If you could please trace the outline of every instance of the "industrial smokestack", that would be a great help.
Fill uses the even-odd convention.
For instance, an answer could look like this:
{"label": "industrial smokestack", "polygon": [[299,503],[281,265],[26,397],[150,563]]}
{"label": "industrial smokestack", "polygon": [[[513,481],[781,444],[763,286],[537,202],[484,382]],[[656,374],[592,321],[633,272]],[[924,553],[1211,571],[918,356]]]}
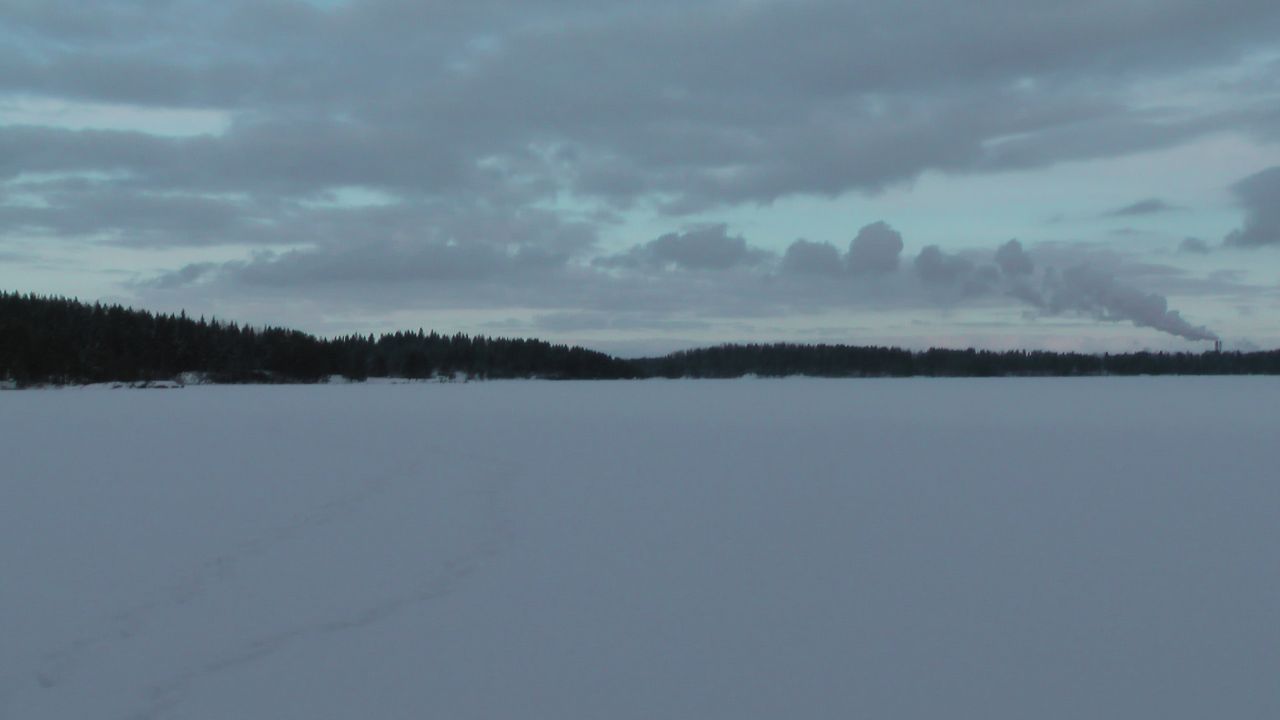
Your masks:
{"label": "industrial smokestack", "polygon": [[1215,340],[1214,345],[1214,353],[1221,353],[1222,347],[1222,340]]}

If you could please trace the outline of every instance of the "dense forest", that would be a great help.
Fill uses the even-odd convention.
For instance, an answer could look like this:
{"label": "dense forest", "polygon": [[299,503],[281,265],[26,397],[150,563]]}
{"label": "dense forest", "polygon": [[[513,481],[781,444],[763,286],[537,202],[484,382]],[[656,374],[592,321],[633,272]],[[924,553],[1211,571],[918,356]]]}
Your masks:
{"label": "dense forest", "polygon": [[926,350],[838,345],[729,345],[677,352],[663,357],[625,360],[587,349],[532,340],[416,332],[319,338],[299,331],[272,327],[258,328],[227,322],[145,312],[115,305],[87,304],[68,299],[0,292],[0,381],[17,385],[160,381],[195,373],[208,382],[320,382],[332,377],[471,378],[622,379],[648,377],[730,378],[745,376],[899,377],[916,376],[1055,376],[1164,374],[1280,374],[1280,351],[1241,352],[1089,354],[1030,351]]}
{"label": "dense forest", "polygon": [[48,383],[135,382],[173,379],[185,373],[199,373],[210,382],[317,382],[336,375],[358,380],[373,377],[425,378],[429,377],[595,379],[633,377],[636,371],[630,364],[595,351],[534,340],[414,332],[321,339],[292,329],[247,327],[235,323],[160,314],[59,298],[0,293],[0,378],[21,385]]}
{"label": "dense forest", "polygon": [[722,346],[676,352],[666,356],[631,361],[641,375],[661,377],[728,378],[745,376],[898,377],[920,376],[959,377],[1035,376],[1280,374],[1280,350],[1261,352],[1213,352],[1189,353],[1141,352],[1118,354],[1092,354],[1018,350],[1008,351],[937,349],[914,351],[899,348],[838,345],[751,344]]}

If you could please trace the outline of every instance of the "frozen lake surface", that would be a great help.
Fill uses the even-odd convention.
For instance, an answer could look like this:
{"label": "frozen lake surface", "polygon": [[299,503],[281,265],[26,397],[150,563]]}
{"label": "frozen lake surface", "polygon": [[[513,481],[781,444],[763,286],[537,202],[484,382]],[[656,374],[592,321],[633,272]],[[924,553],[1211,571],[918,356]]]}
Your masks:
{"label": "frozen lake surface", "polygon": [[1103,379],[828,380],[217,387],[153,390],[65,389],[0,394],[0,719],[459,718],[633,719],[870,718],[1280,718],[1280,382],[1267,378],[1107,378]]}

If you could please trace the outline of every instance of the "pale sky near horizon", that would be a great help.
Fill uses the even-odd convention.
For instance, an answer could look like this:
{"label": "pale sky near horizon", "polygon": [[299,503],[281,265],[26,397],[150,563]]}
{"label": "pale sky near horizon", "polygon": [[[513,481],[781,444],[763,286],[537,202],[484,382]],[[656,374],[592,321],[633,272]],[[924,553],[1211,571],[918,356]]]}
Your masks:
{"label": "pale sky near horizon", "polygon": [[323,334],[414,328],[544,337],[632,355],[724,341],[788,341],[1102,350],[1203,349],[1217,336],[1231,348],[1280,347],[1280,2],[1253,0],[902,2],[727,0],[705,2],[349,0],[120,1],[0,0],[0,287],[295,327]]}

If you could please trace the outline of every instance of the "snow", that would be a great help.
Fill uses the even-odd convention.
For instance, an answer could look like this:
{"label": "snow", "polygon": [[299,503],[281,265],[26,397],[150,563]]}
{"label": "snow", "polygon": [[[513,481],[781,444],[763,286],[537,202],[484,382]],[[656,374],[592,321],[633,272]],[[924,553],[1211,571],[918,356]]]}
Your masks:
{"label": "snow", "polygon": [[1276,473],[1277,383],[1270,378],[1178,378],[414,383],[259,387],[189,386],[169,392],[55,390],[5,393],[0,401],[0,718],[611,718],[1280,718],[1280,488]]}

